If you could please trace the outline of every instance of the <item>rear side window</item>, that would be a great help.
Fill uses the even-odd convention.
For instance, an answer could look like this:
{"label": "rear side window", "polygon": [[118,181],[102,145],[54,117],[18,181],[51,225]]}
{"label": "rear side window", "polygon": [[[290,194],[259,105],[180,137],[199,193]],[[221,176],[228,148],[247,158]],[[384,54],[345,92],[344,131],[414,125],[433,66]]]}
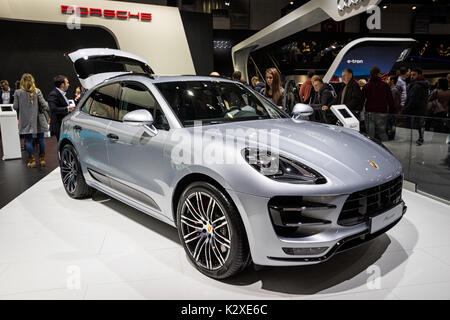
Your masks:
{"label": "rear side window", "polygon": [[115,119],[115,113],[117,105],[117,94],[120,87],[121,86],[117,83],[101,87],[94,91],[88,100],[92,98],[92,102],[89,108],[89,114],[93,116],[109,119]]}
{"label": "rear side window", "polygon": [[85,113],[89,114],[89,111],[93,101],[92,94],[85,102],[81,108],[81,111]]}

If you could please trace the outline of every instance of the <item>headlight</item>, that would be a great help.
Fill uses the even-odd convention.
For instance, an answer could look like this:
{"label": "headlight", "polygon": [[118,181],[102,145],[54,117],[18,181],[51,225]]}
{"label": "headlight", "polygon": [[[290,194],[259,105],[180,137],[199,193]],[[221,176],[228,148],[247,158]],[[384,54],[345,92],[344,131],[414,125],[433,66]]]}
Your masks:
{"label": "headlight", "polygon": [[297,161],[292,160],[285,157],[266,150],[263,151],[255,148],[246,148],[242,150],[242,154],[246,161],[255,169],[262,174],[274,180],[285,182],[303,184],[322,184],[326,183],[326,179],[323,176],[313,169]]}

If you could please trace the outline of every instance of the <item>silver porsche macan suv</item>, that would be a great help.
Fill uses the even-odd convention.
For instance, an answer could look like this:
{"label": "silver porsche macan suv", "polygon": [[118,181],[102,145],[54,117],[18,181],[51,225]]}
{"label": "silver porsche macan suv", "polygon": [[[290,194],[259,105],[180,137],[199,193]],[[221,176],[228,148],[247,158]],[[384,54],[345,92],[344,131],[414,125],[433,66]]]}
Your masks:
{"label": "silver porsche macan suv", "polygon": [[75,110],[64,118],[58,148],[62,181],[66,191],[72,198],[87,198],[96,189],[141,211],[176,227],[187,255],[200,272],[214,278],[225,278],[240,272],[251,262],[257,265],[284,266],[312,264],[327,260],[334,254],[380,235],[397,223],[406,210],[402,197],[402,167],[398,160],[383,147],[355,131],[341,127],[293,119],[254,91],[237,82],[215,77],[181,76],[174,77],[154,76],[145,59],[129,53],[110,49],[83,49],[69,54],[81,83],[87,90]]}

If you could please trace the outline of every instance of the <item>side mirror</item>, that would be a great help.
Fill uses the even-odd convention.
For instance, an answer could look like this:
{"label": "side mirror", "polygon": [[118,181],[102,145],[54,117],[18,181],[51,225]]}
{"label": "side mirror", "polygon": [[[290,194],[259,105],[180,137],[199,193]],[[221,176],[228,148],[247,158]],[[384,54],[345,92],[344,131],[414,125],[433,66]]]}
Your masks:
{"label": "side mirror", "polygon": [[314,112],[313,108],[312,107],[305,104],[304,104],[299,103],[295,105],[292,112],[294,120],[295,119],[305,119],[307,120],[309,116],[311,116]]}
{"label": "side mirror", "polygon": [[139,109],[139,110],[132,111],[124,115],[123,119],[121,120],[126,124],[136,126],[142,126],[153,135],[157,135],[157,129],[153,126],[154,120],[152,114],[147,110],[143,109]]}
{"label": "side mirror", "polygon": [[149,111],[147,110],[142,109],[138,110],[132,111],[124,115],[122,121],[130,125],[147,125],[151,126],[152,125],[154,121],[153,117]]}

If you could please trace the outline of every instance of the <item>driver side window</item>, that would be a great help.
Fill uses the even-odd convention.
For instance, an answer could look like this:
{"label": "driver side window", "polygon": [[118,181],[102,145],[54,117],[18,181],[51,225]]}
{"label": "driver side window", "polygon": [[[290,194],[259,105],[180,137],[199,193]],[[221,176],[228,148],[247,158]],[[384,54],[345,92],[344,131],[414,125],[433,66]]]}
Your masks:
{"label": "driver side window", "polygon": [[121,91],[118,111],[117,120],[122,121],[124,116],[129,112],[142,109],[148,110],[152,115],[154,119],[154,125],[157,129],[168,130],[169,126],[167,121],[156,99],[146,86],[137,82],[130,82],[121,82]]}
{"label": "driver side window", "polygon": [[119,103],[119,107],[118,120],[122,121],[123,117],[129,112],[137,110],[144,109],[148,110],[154,116],[154,111],[157,104],[156,100],[147,88],[141,84],[136,82],[122,82],[121,85],[121,91]]}

